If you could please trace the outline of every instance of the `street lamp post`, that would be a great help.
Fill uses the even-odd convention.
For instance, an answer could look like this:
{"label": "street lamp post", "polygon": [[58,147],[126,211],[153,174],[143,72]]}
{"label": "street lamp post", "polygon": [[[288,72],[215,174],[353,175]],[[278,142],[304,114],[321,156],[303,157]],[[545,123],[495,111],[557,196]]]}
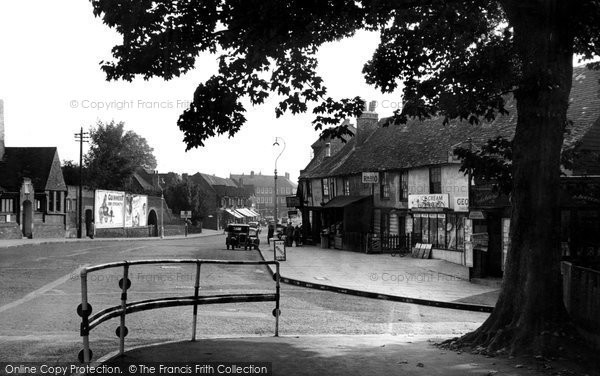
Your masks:
{"label": "street lamp post", "polygon": [[284,139],[280,137],[276,137],[273,146],[277,145],[278,147],[279,145],[278,140],[280,140],[283,144],[283,148],[275,160],[274,177],[274,214],[275,226],[277,225],[278,221],[277,195],[277,162],[279,158],[283,153],[285,150],[286,144]]}

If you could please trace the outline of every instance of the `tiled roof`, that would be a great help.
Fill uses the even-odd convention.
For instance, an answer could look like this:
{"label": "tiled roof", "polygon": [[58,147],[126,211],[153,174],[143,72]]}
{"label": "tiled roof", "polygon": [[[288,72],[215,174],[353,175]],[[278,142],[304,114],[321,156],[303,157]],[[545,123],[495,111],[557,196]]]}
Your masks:
{"label": "tiled roof", "polygon": [[[378,129],[360,146],[355,146],[355,137],[345,144],[339,152],[329,158],[314,158],[301,174],[301,178],[314,178],[356,174],[365,171],[377,171],[409,168],[448,163],[449,152],[459,145],[471,138],[474,145],[479,145],[498,136],[512,139],[517,121],[515,100],[509,97],[506,107],[510,114],[496,117],[491,123],[485,122],[478,125],[472,125],[467,122],[452,121],[447,125],[443,125],[442,118],[433,118],[425,120],[409,120],[407,124],[382,126],[385,120],[380,121]],[[574,68],[571,102],[567,115],[572,124],[565,135],[564,149],[580,145],[586,148],[600,148],[600,106],[599,87],[600,72],[588,70],[584,67]]]}
{"label": "tiled roof", "polygon": [[227,178],[223,178],[203,173],[198,173],[193,176],[197,175],[201,175],[209,185],[214,186],[228,186],[237,187],[237,186],[233,180]]}
{"label": "tiled roof", "polygon": [[31,178],[35,191],[43,191],[48,189],[55,190],[66,190],[66,186],[60,170],[60,163],[54,160],[57,155],[57,147],[6,147],[4,157],[0,164],[0,180],[3,186],[6,190],[15,192],[19,190],[21,186],[23,178]]}
{"label": "tiled roof", "polygon": [[[269,187],[273,186],[274,179],[274,175],[250,174],[251,175],[241,174],[231,174],[230,177],[237,182],[241,181],[242,185],[252,185],[256,187]],[[283,186],[282,184],[286,184],[290,187],[294,188],[298,185],[289,179],[284,175],[283,176],[278,174],[278,185]]]}

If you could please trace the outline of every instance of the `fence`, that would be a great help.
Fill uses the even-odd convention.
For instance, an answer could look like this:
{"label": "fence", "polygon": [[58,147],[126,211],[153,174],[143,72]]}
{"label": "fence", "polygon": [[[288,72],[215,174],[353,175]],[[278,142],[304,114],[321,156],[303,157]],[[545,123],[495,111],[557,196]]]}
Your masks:
{"label": "fence", "polygon": [[573,265],[569,262],[562,262],[561,267],[563,278],[563,300],[566,308],[576,325],[581,331],[584,337],[597,347],[600,348],[600,272],[595,270]]}
{"label": "fence", "polygon": [[367,233],[367,253],[403,252],[410,253],[412,242],[412,238],[411,234],[405,235],[398,235],[386,233],[381,234],[373,233]]}
{"label": "fence", "polygon": [[[280,284],[279,261],[248,261],[226,260],[186,259],[159,259],[157,260],[146,260],[126,261],[104,264],[83,268],[81,272],[81,286],[82,302],[77,308],[78,315],[82,318],[80,334],[83,338],[83,348],[79,354],[79,360],[87,364],[93,356],[89,346],[89,332],[103,322],[115,317],[120,317],[120,325],[117,329],[116,333],[120,340],[119,351],[120,356],[124,353],[125,338],[128,332],[125,322],[126,315],[131,313],[160,308],[193,305],[192,341],[196,340],[196,333],[198,305],[209,304],[249,302],[265,302],[272,301],[276,303],[273,312],[275,319],[275,336],[278,336],[279,329],[280,301]],[[137,265],[160,264],[174,264],[196,264],[196,270],[193,296],[164,297],[155,299],[127,302],[127,290],[132,286],[129,277],[129,267]],[[276,265],[276,272],[274,276],[275,284],[275,293],[267,294],[243,294],[209,295],[199,296],[201,264],[252,265]],[[88,300],[87,276],[90,273],[105,269],[123,267],[123,275],[118,284],[122,292],[120,305],[110,307],[92,315],[92,307]]]}

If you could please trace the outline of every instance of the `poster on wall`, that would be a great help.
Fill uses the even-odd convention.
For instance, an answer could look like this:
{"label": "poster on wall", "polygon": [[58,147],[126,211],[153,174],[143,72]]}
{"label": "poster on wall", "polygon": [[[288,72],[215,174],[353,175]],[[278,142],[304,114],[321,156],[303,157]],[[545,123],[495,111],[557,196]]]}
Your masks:
{"label": "poster on wall", "polygon": [[133,227],[146,226],[147,218],[147,196],[140,195],[126,194],[125,197],[125,227]]}
{"label": "poster on wall", "polygon": [[94,220],[96,228],[106,228],[123,227],[124,214],[123,210],[125,198],[125,193],[120,191],[96,190],[95,193],[95,215]]}

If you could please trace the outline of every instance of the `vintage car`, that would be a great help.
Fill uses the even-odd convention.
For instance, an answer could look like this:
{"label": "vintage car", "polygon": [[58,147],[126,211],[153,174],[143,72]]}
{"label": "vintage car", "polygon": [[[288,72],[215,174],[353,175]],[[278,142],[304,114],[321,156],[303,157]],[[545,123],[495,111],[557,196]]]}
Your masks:
{"label": "vintage car", "polygon": [[248,236],[249,238],[250,227],[246,224],[229,224],[226,228],[226,235],[227,233],[226,241],[226,245],[227,249],[234,249],[237,247],[247,246]]}
{"label": "vintage car", "polygon": [[246,224],[231,224],[227,226],[226,231],[227,235],[226,240],[226,249],[234,249],[237,247],[244,247],[245,250],[250,249],[258,249],[260,242],[257,229],[250,226]]}
{"label": "vintage car", "polygon": [[244,248],[247,249],[258,249],[260,244],[260,241],[259,236],[260,230],[256,228],[250,227],[249,232],[249,234],[247,238],[246,244]]}

